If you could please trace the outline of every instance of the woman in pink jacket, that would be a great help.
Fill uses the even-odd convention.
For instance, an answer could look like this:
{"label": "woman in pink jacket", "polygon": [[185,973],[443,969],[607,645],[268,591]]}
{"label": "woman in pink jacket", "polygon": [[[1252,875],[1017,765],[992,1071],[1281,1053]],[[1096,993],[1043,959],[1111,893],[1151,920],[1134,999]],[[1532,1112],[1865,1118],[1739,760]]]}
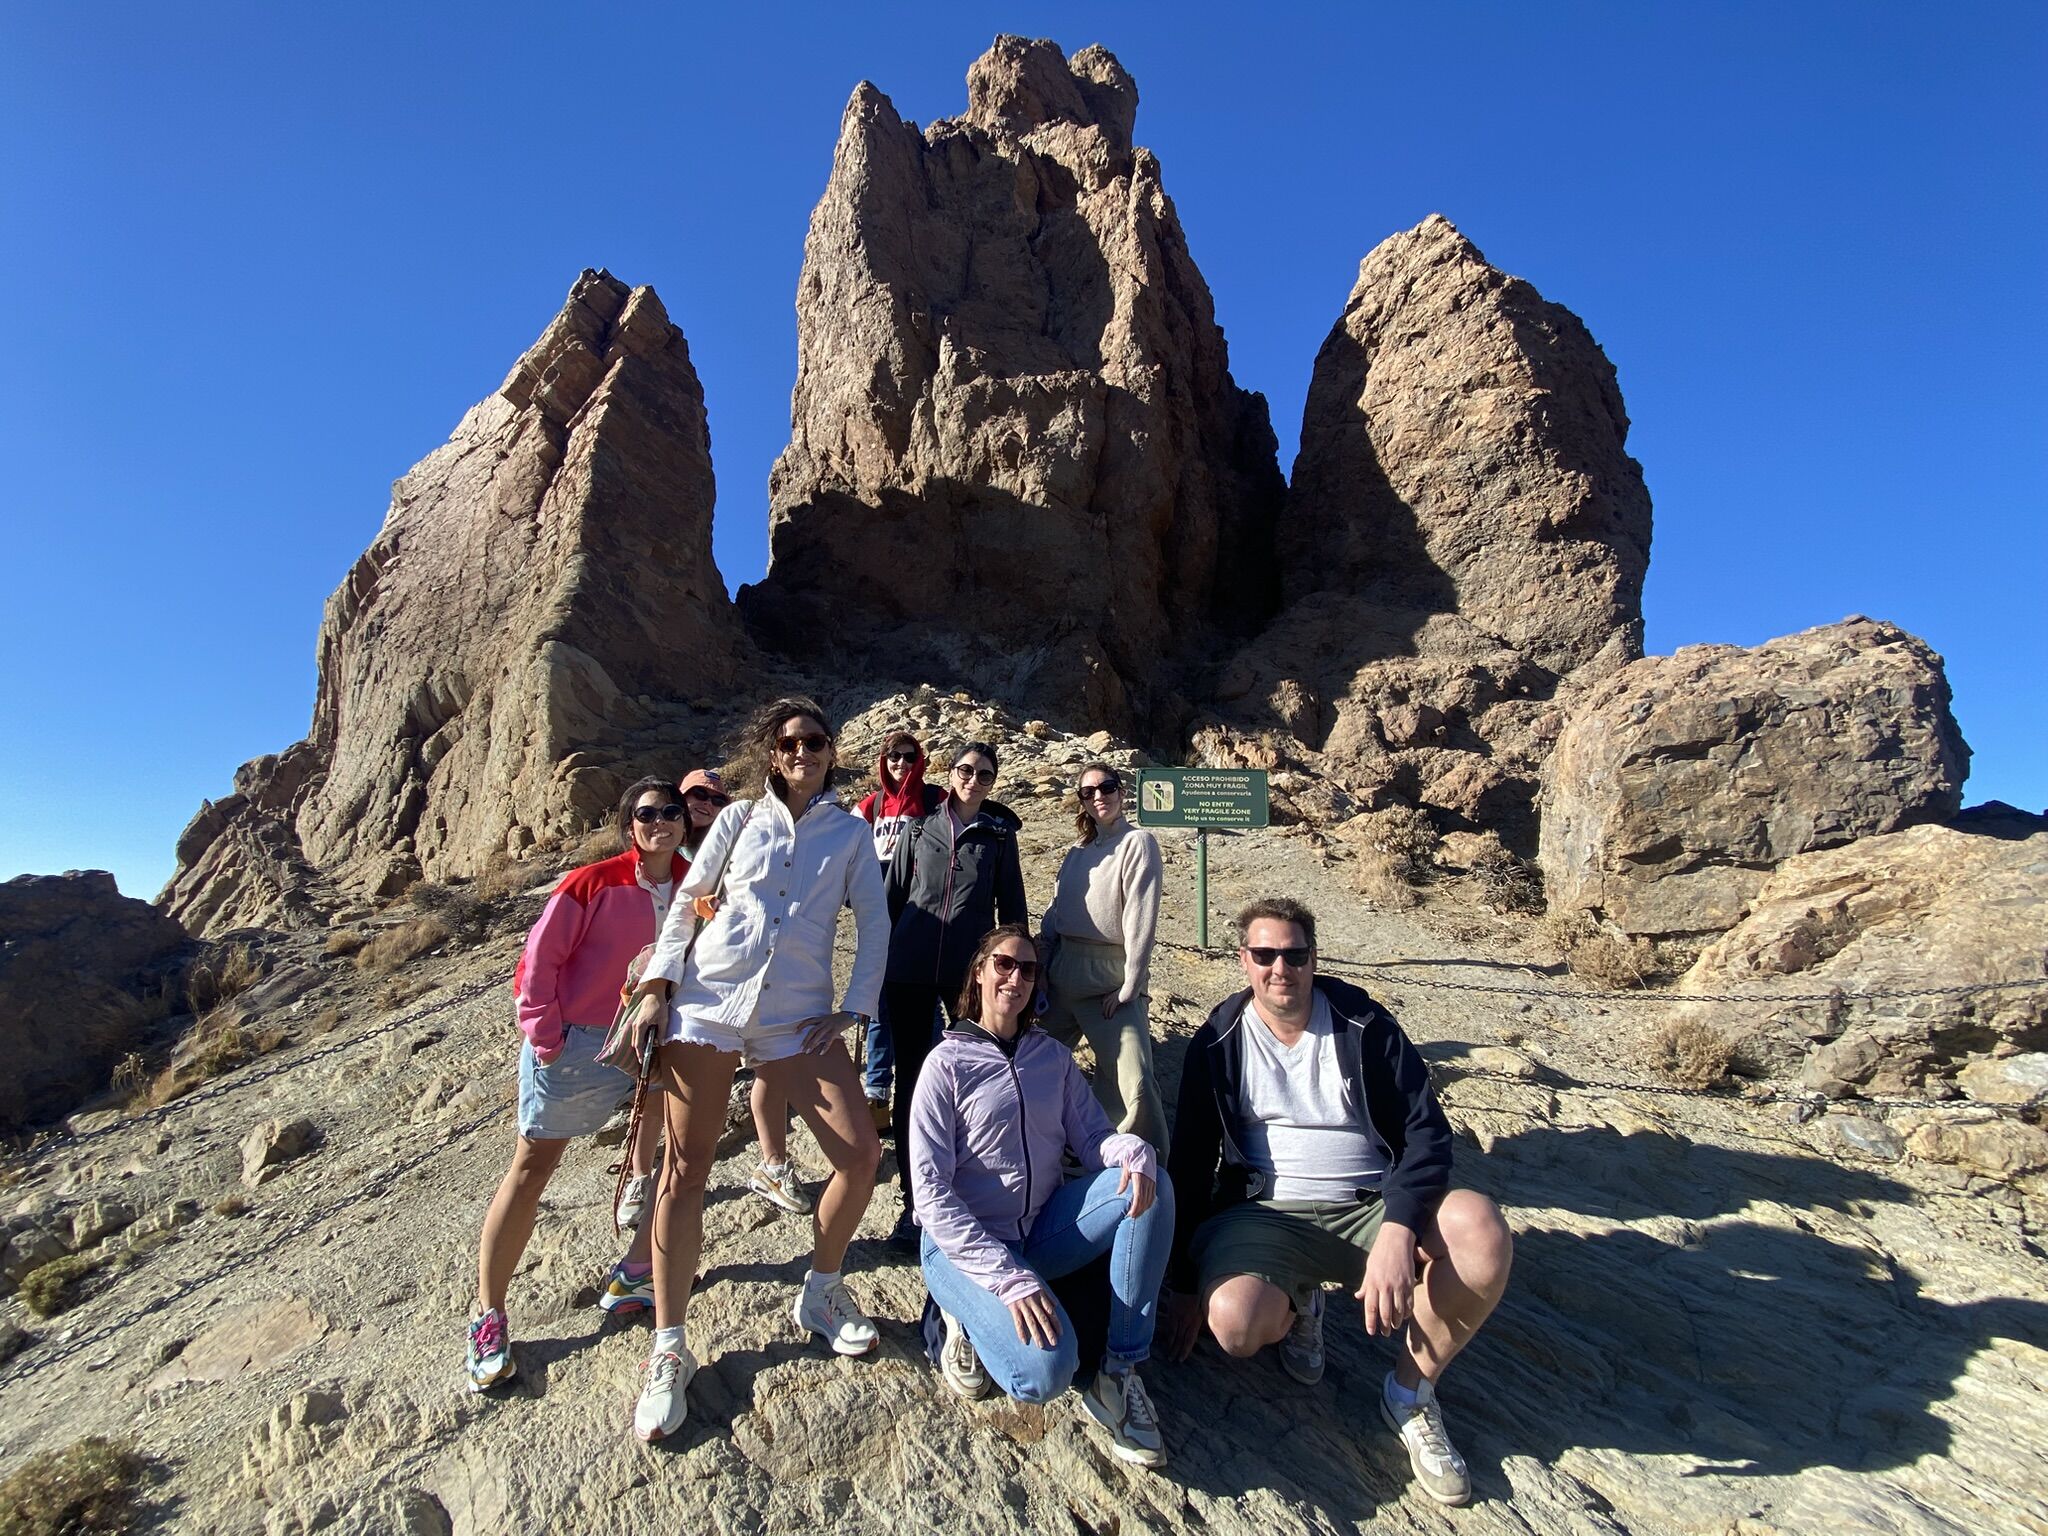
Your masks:
{"label": "woman in pink jacket", "polygon": [[[994,1379],[1011,1398],[1044,1403],[1064,1391],[1079,1368],[1074,1327],[1046,1283],[1110,1255],[1108,1346],[1100,1369],[1082,1396],[1084,1410],[1107,1430],[1115,1456],[1153,1467],[1167,1459],[1155,1416],[1135,1367],[1148,1356],[1174,1225],[1172,1190],[1148,1141],[1114,1130],[1069,1051],[1029,1020],[1039,961],[1026,924],[1012,923],[993,928],[973,954],[956,1018],[924,1066],[914,1093],[909,1130],[914,1198],[922,1225],[922,1270],[943,1322],[942,1375],[962,1396],[980,1396]],[[1063,1183],[1063,1156],[1078,1159],[1082,1175]]]}
{"label": "woman in pink jacket", "polygon": [[[541,1197],[572,1137],[597,1133],[609,1119],[631,1081],[595,1057],[617,1008],[628,965],[642,948],[654,942],[674,889],[685,810],[671,782],[650,776],[632,785],[622,796],[617,813],[622,853],[564,875],[530,933],[514,979],[522,1046],[516,1140],[512,1161],[488,1209],[480,1239],[477,1310],[470,1323],[467,1374],[473,1392],[508,1382],[516,1373],[505,1306],[507,1288],[533,1230]],[[651,1307],[650,1231],[643,1221],[627,1253],[611,1272],[599,1303],[609,1312]]]}

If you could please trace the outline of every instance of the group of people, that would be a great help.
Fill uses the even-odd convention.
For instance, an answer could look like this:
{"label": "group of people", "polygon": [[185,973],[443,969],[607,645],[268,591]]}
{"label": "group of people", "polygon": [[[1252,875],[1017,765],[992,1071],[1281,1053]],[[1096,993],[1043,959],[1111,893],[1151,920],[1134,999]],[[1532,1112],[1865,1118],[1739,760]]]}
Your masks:
{"label": "group of people", "polygon": [[[635,782],[618,805],[622,853],[565,875],[530,934],[514,981],[523,1043],[515,1152],[484,1221],[466,1370],[476,1391],[514,1378],[506,1291],[566,1143],[609,1122],[627,1081],[598,1055],[625,986],[634,1039],[652,1047],[658,1105],[632,1136],[618,1219],[634,1233],[599,1297],[608,1312],[652,1307],[653,1341],[632,1423],[640,1439],[660,1439],[682,1424],[695,1363],[683,1327],[701,1250],[704,1195],[736,1073],[748,1068],[761,1162],[748,1187],[813,1221],[812,1261],[790,1309],[796,1325],[847,1356],[874,1351],[880,1334],[843,1284],[844,1257],[874,1192],[885,1125],[896,1143],[903,1202],[889,1240],[920,1255],[940,1379],[958,1394],[1046,1402],[1074,1386],[1120,1459],[1157,1467],[1168,1452],[1138,1367],[1154,1350],[1185,1359],[1204,1330],[1233,1358],[1277,1345],[1281,1367],[1304,1384],[1321,1378],[1325,1286],[1341,1283],[1362,1303],[1365,1328],[1396,1341],[1379,1406],[1432,1498],[1465,1503],[1470,1477],[1445,1428],[1434,1385],[1503,1294],[1513,1245],[1493,1202],[1449,1184],[1451,1137],[1420,1057],[1389,1015],[1358,987],[1315,975],[1315,917],[1291,899],[1254,901],[1237,920],[1245,988],[1219,1004],[1189,1044],[1170,1136],[1148,1033],[1148,974],[1162,887],[1157,840],[1124,818],[1126,784],[1114,766],[1093,762],[1076,777],[1076,834],[1035,931],[1029,920],[1016,816],[991,797],[1000,765],[993,745],[970,741],[952,754],[944,787],[927,783],[924,746],[908,731],[891,734],[876,765],[881,787],[849,813],[828,786],[836,764],[835,731],[815,701],[784,697],[760,708],[742,732],[733,772],[759,796],[735,800],[715,773]],[[792,1111],[806,1122],[832,1173],[814,1201],[798,1180],[785,1143]],[[855,957],[843,997],[833,995],[833,943],[842,908],[854,913]],[[1071,1049],[1085,1039],[1096,1060],[1092,1083]],[[1099,1324],[1085,1345],[1069,1303]],[[864,1074],[844,1041],[849,1030],[866,1044]]]}

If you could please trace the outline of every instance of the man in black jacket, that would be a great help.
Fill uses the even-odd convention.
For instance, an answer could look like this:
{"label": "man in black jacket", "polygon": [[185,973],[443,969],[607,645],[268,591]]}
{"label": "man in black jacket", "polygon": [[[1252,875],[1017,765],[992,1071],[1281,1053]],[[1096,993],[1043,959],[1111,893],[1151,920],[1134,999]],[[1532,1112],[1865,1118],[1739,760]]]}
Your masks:
{"label": "man in black jacket", "polygon": [[1164,1354],[1184,1359],[1205,1322],[1224,1352],[1241,1358],[1278,1343],[1283,1369],[1307,1385],[1323,1375],[1323,1286],[1341,1283],[1362,1302],[1365,1330],[1395,1338],[1395,1362],[1380,1392],[1380,1415],[1403,1440],[1423,1490],[1446,1505],[1470,1500],[1470,1475],[1444,1428],[1434,1384],[1495,1307],[1508,1281],[1513,1241],[1496,1205],[1478,1192],[1450,1189],[1451,1134],[1420,1056],[1389,1014],[1357,986],[1314,974],[1315,920],[1300,902],[1272,897],[1249,904],[1237,917],[1240,962],[1250,987],[1219,1004],[1195,1036],[1184,1060],[1169,1170],[1180,1200],[1161,1331]]}

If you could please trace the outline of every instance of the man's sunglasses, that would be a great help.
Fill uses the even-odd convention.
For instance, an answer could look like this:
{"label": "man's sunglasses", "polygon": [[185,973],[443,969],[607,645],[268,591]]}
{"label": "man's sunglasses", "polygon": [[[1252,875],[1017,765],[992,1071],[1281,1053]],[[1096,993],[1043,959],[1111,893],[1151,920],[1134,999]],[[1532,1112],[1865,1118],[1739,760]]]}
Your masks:
{"label": "man's sunglasses", "polygon": [[1039,967],[1035,959],[1021,960],[1000,952],[995,952],[988,957],[998,978],[1006,978],[1014,974],[1020,974],[1027,983],[1035,980]]}
{"label": "man's sunglasses", "polygon": [[971,765],[963,763],[954,765],[952,772],[957,776],[986,785],[992,785],[997,777],[996,770],[989,768],[976,768]]}
{"label": "man's sunglasses", "polygon": [[718,791],[714,791],[702,786],[696,786],[684,792],[684,800],[708,803],[714,807],[722,808],[730,803],[730,796]]}
{"label": "man's sunglasses", "polygon": [[808,733],[801,735],[780,736],[777,745],[784,756],[793,756],[799,748],[805,749],[815,755],[824,753],[831,745],[830,737],[822,733]]}
{"label": "man's sunglasses", "polygon": [[1110,779],[1091,785],[1081,785],[1076,793],[1083,800],[1099,797],[1106,797],[1121,794],[1122,786],[1118,780]]}
{"label": "man's sunglasses", "polygon": [[658,821],[673,822],[680,820],[685,815],[685,808],[682,804],[671,803],[658,808],[644,805],[634,808],[632,815],[635,821],[644,825],[651,825]]}
{"label": "man's sunglasses", "polygon": [[1258,967],[1269,967],[1278,959],[1283,959],[1290,968],[1299,969],[1309,965],[1313,952],[1312,946],[1277,947],[1257,946],[1245,946],[1244,951]]}

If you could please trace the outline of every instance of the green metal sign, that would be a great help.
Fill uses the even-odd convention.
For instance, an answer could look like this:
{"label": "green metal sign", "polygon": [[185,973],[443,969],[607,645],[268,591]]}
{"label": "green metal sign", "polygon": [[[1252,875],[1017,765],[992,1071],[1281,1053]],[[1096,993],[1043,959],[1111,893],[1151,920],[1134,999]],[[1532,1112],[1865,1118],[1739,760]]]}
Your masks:
{"label": "green metal sign", "polygon": [[1207,768],[1147,769],[1138,774],[1137,822],[1147,828],[1257,828],[1269,825],[1268,774],[1262,770],[1213,769]]}

